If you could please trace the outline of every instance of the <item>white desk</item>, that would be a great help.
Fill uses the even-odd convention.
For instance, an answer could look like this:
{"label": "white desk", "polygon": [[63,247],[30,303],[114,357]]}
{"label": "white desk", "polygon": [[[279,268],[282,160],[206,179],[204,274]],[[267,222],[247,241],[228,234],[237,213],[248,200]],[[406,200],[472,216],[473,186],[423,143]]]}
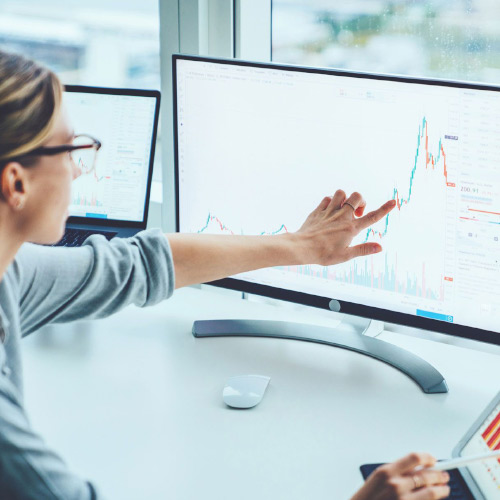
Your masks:
{"label": "white desk", "polygon": [[[392,460],[413,450],[426,450],[441,458],[448,457],[452,447],[500,387],[500,357],[491,354],[388,332],[380,337],[407,348],[431,362],[446,378],[451,391],[445,395],[424,395],[413,381],[390,366],[351,351],[310,343],[277,339],[235,338],[194,339],[191,334],[192,320],[215,318],[252,318],[312,321],[302,313],[193,289],[184,289],[168,301],[148,309],[129,308],[108,319],[90,323],[54,327],[50,336],[57,340],[43,347],[49,332],[41,332],[24,341],[24,359],[26,378],[26,402],[35,426],[78,472],[94,481],[109,498],[124,500],[161,499],[190,500],[257,499],[347,500],[362,482],[358,467],[361,463]],[[247,373],[268,374],[272,379],[262,404],[250,410],[230,410],[222,403],[221,392],[227,377]],[[329,324],[329,316],[319,314],[314,321],[319,324]]]}

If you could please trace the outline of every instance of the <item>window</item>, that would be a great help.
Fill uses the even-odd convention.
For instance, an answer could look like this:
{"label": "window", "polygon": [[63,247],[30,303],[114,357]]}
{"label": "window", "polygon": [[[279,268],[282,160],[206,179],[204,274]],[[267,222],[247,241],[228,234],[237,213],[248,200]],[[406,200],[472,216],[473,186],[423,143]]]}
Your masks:
{"label": "window", "polygon": [[324,0],[272,0],[272,60],[279,62],[342,68],[365,71],[403,74],[489,82],[497,83],[500,79],[500,3],[494,0],[360,0],[345,2],[335,2]]}
{"label": "window", "polygon": [[[87,0],[83,3],[75,0],[47,0],[43,2],[36,0],[3,0],[0,9],[0,48],[20,53],[47,65],[57,73],[65,84],[78,84],[100,86],[160,89],[159,35],[158,0]],[[154,180],[161,180],[161,148],[156,147]]]}

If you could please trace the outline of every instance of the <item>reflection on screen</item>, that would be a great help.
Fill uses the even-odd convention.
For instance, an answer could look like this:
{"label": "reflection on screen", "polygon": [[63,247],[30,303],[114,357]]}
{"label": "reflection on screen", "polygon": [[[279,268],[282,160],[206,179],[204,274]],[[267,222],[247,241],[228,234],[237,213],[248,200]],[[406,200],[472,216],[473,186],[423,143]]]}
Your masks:
{"label": "reflection on screen", "polygon": [[81,176],[74,181],[70,209],[71,216],[137,221],[143,221],[155,112],[156,99],[151,97],[65,92],[65,104],[76,134],[86,133],[101,141],[102,146],[98,153],[95,169]]}
{"label": "reflection on screen", "polygon": [[321,199],[339,189],[362,192],[371,210],[393,197],[398,205],[386,218],[358,236],[353,244],[371,241],[381,242],[383,253],[330,268],[316,265],[273,268],[237,275],[238,279],[391,310],[448,322],[500,332],[500,152],[500,96],[498,92],[389,81],[198,61],[179,60],[177,70],[177,109],[180,230],[185,232],[231,234],[281,234],[297,230]]}

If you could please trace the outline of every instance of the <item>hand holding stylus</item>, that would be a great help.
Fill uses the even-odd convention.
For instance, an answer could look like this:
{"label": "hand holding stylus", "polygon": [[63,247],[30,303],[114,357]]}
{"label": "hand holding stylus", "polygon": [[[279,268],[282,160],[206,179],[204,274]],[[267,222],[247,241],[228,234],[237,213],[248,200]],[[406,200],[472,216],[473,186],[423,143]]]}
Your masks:
{"label": "hand holding stylus", "polygon": [[[369,477],[362,488],[350,500],[434,500],[447,498],[451,492],[448,485],[449,477],[448,473],[429,469],[436,463],[436,459],[426,453],[412,453],[391,464],[385,464],[374,471]],[[417,471],[418,467],[424,467]]]}
{"label": "hand holding stylus", "polygon": [[432,467],[432,470],[439,470],[443,471],[455,469],[460,467],[464,467],[473,463],[488,460],[495,459],[500,459],[500,450],[494,451],[482,454],[453,458],[455,459],[444,460],[437,463]]}

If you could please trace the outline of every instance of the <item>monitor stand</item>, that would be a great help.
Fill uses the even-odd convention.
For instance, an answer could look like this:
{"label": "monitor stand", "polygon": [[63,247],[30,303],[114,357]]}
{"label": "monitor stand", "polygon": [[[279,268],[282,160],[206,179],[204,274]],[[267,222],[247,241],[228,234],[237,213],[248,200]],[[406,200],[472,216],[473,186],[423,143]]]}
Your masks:
{"label": "monitor stand", "polygon": [[243,336],[248,337],[264,337],[288,339],[314,342],[347,349],[372,357],[388,364],[403,372],[415,381],[425,393],[431,394],[448,392],[448,387],[444,378],[433,366],[421,358],[404,349],[374,337],[383,330],[383,323],[355,316],[348,316],[335,328],[323,327],[314,325],[280,321],[254,320],[206,320],[194,322],[192,332],[195,337]]}

